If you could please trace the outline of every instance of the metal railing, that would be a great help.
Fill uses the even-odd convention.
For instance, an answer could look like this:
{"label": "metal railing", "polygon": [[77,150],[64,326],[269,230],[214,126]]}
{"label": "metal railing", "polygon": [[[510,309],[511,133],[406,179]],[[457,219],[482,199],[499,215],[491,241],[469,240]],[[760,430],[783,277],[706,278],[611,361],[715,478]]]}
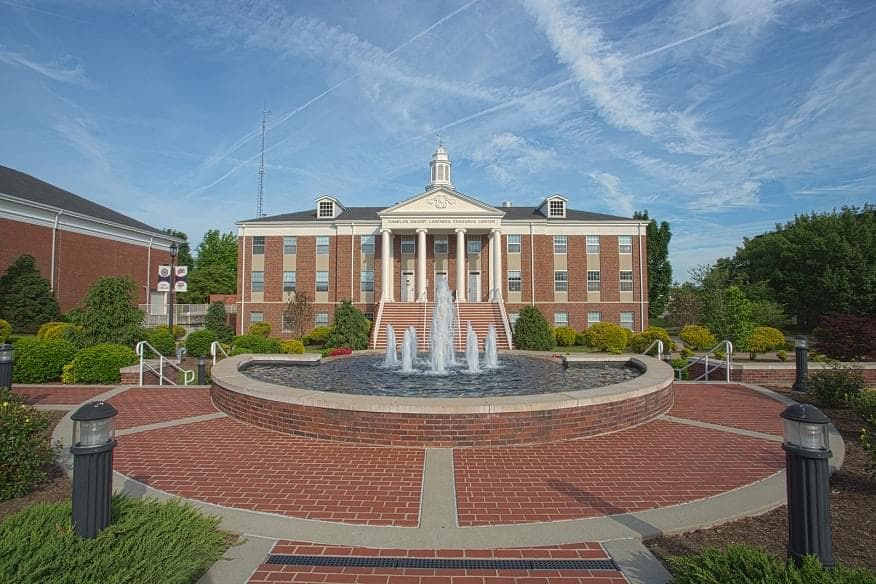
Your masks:
{"label": "metal railing", "polygon": [[647,355],[652,348],[657,347],[657,353],[656,358],[662,361],[664,349],[664,345],[661,339],[656,339],[640,354]]}
{"label": "metal railing", "polygon": [[[159,385],[164,385],[165,382],[170,385],[179,385],[171,380],[164,375],[165,365],[168,365],[183,374],[183,384],[188,385],[194,381],[195,377],[195,371],[181,368],[179,365],[168,359],[146,341],[139,341],[136,346],[136,352],[140,359],[139,370],[139,385],[144,386],[144,371],[150,371],[158,377]],[[146,351],[147,349],[159,357],[158,370],[146,360]]]}
{"label": "metal railing", "polygon": [[382,320],[382,315],[384,310],[385,302],[382,298],[379,305],[378,311],[373,324],[372,337],[373,337],[372,348],[374,350],[376,350],[380,328]]}
{"label": "metal railing", "polygon": [[512,331],[510,325],[510,321],[507,314],[504,304],[504,302],[500,299],[498,303],[500,308],[500,313],[502,320],[509,348],[513,350],[513,336]]}
{"label": "metal railing", "polygon": [[[210,304],[175,304],[173,308],[175,324],[191,327],[198,327],[205,324],[206,317]],[[140,304],[139,308],[144,314],[144,327],[149,328],[161,325],[166,325],[168,320],[168,306],[164,304]],[[236,314],[236,304],[225,304],[226,315]]]}
{"label": "metal railing", "polygon": [[226,358],[228,358],[228,354],[226,353],[224,349],[218,341],[213,341],[210,346],[210,353],[212,357],[212,365],[215,365],[217,361],[217,357],[220,353]]}
{"label": "metal railing", "polygon": [[[677,380],[681,380],[682,376],[682,372],[687,370],[693,365],[697,363],[704,363],[704,372],[692,381],[708,380],[710,373],[720,368],[722,363],[725,369],[725,379],[728,384],[731,380],[731,366],[733,350],[733,344],[728,340],[722,340],[703,355],[689,362],[683,367],[679,368],[675,368]],[[709,362],[710,353],[723,346],[725,351],[725,356],[723,360],[713,358],[714,367],[710,369]]]}

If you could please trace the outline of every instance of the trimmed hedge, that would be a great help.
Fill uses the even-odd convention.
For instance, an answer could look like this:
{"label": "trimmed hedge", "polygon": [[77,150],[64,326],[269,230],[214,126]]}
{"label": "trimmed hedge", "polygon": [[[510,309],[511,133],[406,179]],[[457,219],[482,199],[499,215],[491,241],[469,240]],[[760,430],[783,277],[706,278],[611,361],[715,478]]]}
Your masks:
{"label": "trimmed hedge", "polygon": [[214,331],[207,329],[191,332],[186,339],[185,344],[186,352],[190,355],[196,357],[209,356],[212,343],[219,340],[218,336]]}
{"label": "trimmed hedge", "polygon": [[76,356],[76,347],[68,341],[63,339],[54,339],[42,340],[32,337],[22,337],[15,342],[15,361],[13,371],[13,378],[16,383],[42,383],[60,380],[64,365],[70,362]]}
{"label": "trimmed hedge", "polygon": [[696,325],[687,325],[681,329],[679,336],[686,345],[695,350],[708,350],[718,342],[713,333],[707,327]]}
{"label": "trimmed hedge", "polygon": [[51,415],[26,404],[20,396],[5,388],[0,388],[0,462],[0,502],[22,496],[30,492],[46,478],[46,469],[55,459],[60,447],[51,443],[50,423]]}
{"label": "trimmed hedge", "polygon": [[588,345],[601,351],[605,351],[616,354],[621,354],[628,343],[629,335],[628,330],[616,324],[607,322],[599,322],[590,326],[586,331]]}
{"label": "trimmed hedge", "polygon": [[[663,328],[654,326],[649,328],[642,332],[633,335],[630,341],[630,346],[633,352],[641,354],[655,341],[659,339],[663,342],[664,351],[671,351],[673,343],[667,331]],[[656,355],[657,349],[655,345],[649,352],[650,355]]]}
{"label": "trimmed hedge", "polygon": [[315,328],[301,340],[307,345],[322,345],[326,343],[332,332],[332,327],[328,326],[321,326]]}
{"label": "trimmed hedge", "polygon": [[0,319],[0,344],[5,343],[12,331],[10,323],[6,320]]}
{"label": "trimmed hedge", "polygon": [[255,322],[250,325],[248,331],[248,335],[255,336],[260,336],[267,339],[270,335],[272,329],[270,324],[265,322]]}
{"label": "trimmed hedge", "polygon": [[173,336],[169,333],[166,326],[161,328],[156,328],[145,331],[144,340],[162,355],[174,357],[176,353],[176,341]]}
{"label": "trimmed hedge", "polygon": [[69,323],[56,321],[51,321],[41,325],[37,333],[37,338],[42,340],[47,339],[59,338],[63,336],[63,331],[71,326]]}
{"label": "trimmed hedge", "polygon": [[250,353],[269,354],[282,353],[283,349],[279,341],[275,339],[270,339],[256,335],[243,335],[235,338],[232,345],[232,354]]}
{"label": "trimmed hedge", "polygon": [[514,325],[513,336],[513,341],[515,348],[523,350],[537,350],[548,351],[554,348],[554,337],[550,326],[540,311],[532,306],[524,306],[519,312],[518,318]]}
{"label": "trimmed hedge", "polygon": [[783,333],[778,329],[771,327],[755,327],[747,343],[747,349],[752,360],[756,359],[757,353],[762,353],[781,348],[785,343],[785,338]]}
{"label": "trimmed hedge", "polygon": [[289,354],[303,354],[305,350],[305,346],[301,341],[296,339],[286,340],[280,342],[284,353]]}
{"label": "trimmed hedge", "polygon": [[577,335],[577,331],[573,328],[564,326],[565,327],[557,327],[554,331],[557,346],[574,346]]}
{"label": "trimmed hedge", "polygon": [[120,369],[136,363],[138,359],[136,354],[130,347],[111,343],[102,343],[80,350],[76,355],[68,367],[64,369],[64,383],[118,383],[120,379]]}

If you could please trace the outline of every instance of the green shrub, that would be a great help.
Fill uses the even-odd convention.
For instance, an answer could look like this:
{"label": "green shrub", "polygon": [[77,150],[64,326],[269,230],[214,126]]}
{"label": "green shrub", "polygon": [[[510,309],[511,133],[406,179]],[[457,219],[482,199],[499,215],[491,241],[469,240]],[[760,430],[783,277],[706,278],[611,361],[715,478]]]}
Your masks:
{"label": "green shrub", "polygon": [[588,345],[601,351],[606,351],[616,354],[620,354],[628,344],[628,331],[616,324],[607,322],[600,322],[592,325],[586,330]]}
{"label": "green shrub", "polygon": [[334,320],[331,332],[325,342],[326,347],[346,347],[356,350],[366,349],[369,341],[370,323],[365,317],[363,313],[353,306],[349,300],[345,300],[335,311]]}
{"label": "green shrub", "polygon": [[715,350],[712,354],[716,359],[720,360],[724,360],[726,357],[726,352],[720,348]]}
{"label": "green shrub", "polygon": [[786,350],[782,349],[777,351],[776,356],[779,361],[783,362],[787,361],[787,354]]}
{"label": "green shrub", "polygon": [[161,328],[156,328],[145,331],[144,340],[162,355],[167,356],[175,356],[177,344],[174,338],[168,331],[166,326]]}
{"label": "green shrub", "polygon": [[[631,349],[635,353],[643,353],[654,341],[659,340],[663,341],[664,351],[671,351],[672,347],[672,342],[668,333],[665,329],[658,327],[651,327],[640,333],[632,335],[630,342]],[[655,345],[648,354],[656,356],[657,348]]]}
{"label": "green shrub", "polygon": [[582,332],[576,334],[575,341],[575,345],[579,346],[583,346],[586,345],[587,340],[586,342],[587,336],[586,338],[586,333],[582,331]]}
{"label": "green shrub", "polygon": [[60,331],[56,332],[55,329],[63,329],[70,326],[69,323],[55,321],[51,321],[42,324],[39,329],[36,335],[38,339],[55,338],[60,335]]}
{"label": "green shrub", "polygon": [[63,366],[71,361],[77,352],[74,345],[68,341],[62,339],[42,340],[32,337],[25,337],[17,340],[14,346],[15,352],[15,361],[13,371],[14,381],[18,383],[41,383],[60,380]]}
{"label": "green shrub", "polygon": [[724,550],[708,549],[699,554],[673,557],[669,560],[673,577],[672,584],[714,584],[735,583],[780,584],[876,584],[876,574],[865,569],[851,569],[840,566],[830,569],[823,567],[814,555],[806,557],[799,568],[792,562],[783,561],[763,550],[745,545],[730,545]]}
{"label": "green shrub", "polygon": [[98,344],[116,344],[132,346],[143,337],[142,325],[145,315],[137,308],[136,297],[136,286],[128,277],[105,277],[97,280],[89,290],[82,302],[82,307],[68,315],[72,323],[80,327],[80,331],[77,335],[82,346],[87,347]]}
{"label": "green shrub", "polygon": [[305,350],[305,346],[301,341],[296,339],[286,340],[280,342],[284,353],[289,354],[303,354]]}
{"label": "green shrub", "polygon": [[685,344],[687,346],[695,350],[707,350],[716,344],[717,340],[707,327],[696,325],[687,325],[681,329],[679,336]]}
{"label": "green shrub", "polygon": [[694,351],[686,346],[681,349],[680,354],[681,358],[685,359],[686,360],[694,355]]}
{"label": "green shrub", "polygon": [[256,335],[243,335],[235,338],[232,347],[232,354],[250,353],[267,354],[282,353],[282,348],[279,342],[275,340]]}
{"label": "green shrub", "polygon": [[809,392],[816,397],[820,404],[829,407],[840,407],[854,402],[858,399],[865,387],[864,377],[861,370],[841,363],[829,363],[827,367],[810,373],[808,381]]}
{"label": "green shrub", "polygon": [[112,519],[110,524],[93,539],[80,538],[73,531],[70,502],[44,503],[31,506],[0,523],[0,573],[4,582],[20,584],[126,582],[181,584],[195,582],[222,554],[226,546],[225,534],[217,530],[219,518],[206,516],[187,503],[131,498],[115,495],[111,505]]}
{"label": "green shrub", "polygon": [[[677,358],[671,360],[670,365],[675,369],[680,369],[686,366],[688,362],[686,358]],[[684,369],[681,373],[681,379],[684,380],[688,379],[689,375],[689,369]]]}
{"label": "green shrub", "polygon": [[[42,412],[31,406],[24,404],[21,397],[4,388],[0,388],[0,462],[0,502],[22,496],[30,492],[46,478],[46,470],[54,461],[60,447],[51,443],[51,434],[50,430],[51,416],[48,412]],[[0,525],[0,542],[4,541],[1,523]],[[0,575],[7,573],[0,569]]]}
{"label": "green shrub", "polygon": [[210,347],[213,342],[218,340],[216,333],[211,330],[205,329],[190,333],[186,339],[185,344],[186,352],[193,357],[210,356]]}
{"label": "green shrub", "polygon": [[110,343],[101,343],[96,345],[80,350],[72,360],[69,372],[72,377],[73,383],[118,383],[120,379],[120,369],[136,363],[138,359],[136,353],[129,347],[122,345]]}
{"label": "green shrub", "polygon": [[0,319],[0,344],[5,343],[12,331],[10,323],[5,320]]}
{"label": "green shrub", "polygon": [[862,393],[854,405],[856,411],[862,418],[865,425],[860,434],[859,441],[864,450],[869,453],[870,459],[869,468],[871,472],[876,472],[876,390],[870,390]]}
{"label": "green shrub", "polygon": [[205,328],[214,332],[220,341],[226,343],[231,341],[234,335],[234,331],[232,327],[227,324],[227,319],[225,305],[221,302],[214,302],[208,309],[205,321]]}
{"label": "green shrub", "polygon": [[264,322],[255,322],[250,324],[247,335],[251,335],[260,336],[264,338],[269,338],[271,331],[271,324]]}
{"label": "green shrub", "polygon": [[56,321],[61,317],[57,301],[51,289],[49,281],[40,275],[35,259],[29,255],[21,255],[9,266],[4,275],[0,276],[0,318],[5,319],[17,333],[35,334],[42,323]]}
{"label": "green shrub", "polygon": [[557,327],[554,331],[557,346],[571,346],[575,344],[577,333],[574,328],[563,326],[565,327]]}
{"label": "green shrub", "polygon": [[[186,329],[182,325],[174,324],[173,327],[173,334],[171,335],[175,340],[179,340],[185,337],[187,333]],[[170,335],[169,328],[167,325],[159,325],[150,330],[161,332]]]}
{"label": "green shrub", "polygon": [[751,360],[755,360],[758,353],[762,353],[777,349],[784,346],[785,342],[784,334],[780,330],[770,327],[755,327],[748,340],[747,349],[750,353]]}
{"label": "green shrub", "polygon": [[547,351],[553,349],[554,341],[550,326],[540,311],[532,306],[525,306],[520,310],[518,318],[514,325],[513,336],[513,341],[515,348],[523,350],[542,350]]}
{"label": "green shrub", "polygon": [[305,337],[301,340],[308,345],[324,345],[331,334],[331,327],[327,326],[321,326],[315,328]]}

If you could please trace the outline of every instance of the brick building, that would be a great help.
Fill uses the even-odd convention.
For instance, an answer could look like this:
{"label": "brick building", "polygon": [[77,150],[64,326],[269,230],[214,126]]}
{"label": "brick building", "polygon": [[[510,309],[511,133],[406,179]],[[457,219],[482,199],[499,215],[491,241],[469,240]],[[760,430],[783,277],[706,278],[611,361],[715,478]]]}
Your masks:
{"label": "brick building", "polygon": [[[106,276],[128,276],[137,286],[139,303],[149,303],[150,293],[157,287],[157,266],[170,263],[169,248],[171,243],[179,240],[132,218],[11,168],[0,166],[0,274],[22,254],[34,255],[38,269],[49,282],[63,313],[76,307],[96,279]],[[164,294],[154,295],[153,301],[164,302]]]}
{"label": "brick building", "polygon": [[335,305],[348,298],[376,324],[372,347],[383,346],[386,323],[427,327],[437,279],[446,278],[456,297],[460,325],[473,320],[482,332],[492,320],[503,333],[499,346],[508,346],[508,333],[521,307],[535,304],[554,326],[570,326],[581,331],[594,322],[611,321],[636,331],[647,327],[646,222],[571,209],[562,195],[549,196],[537,207],[493,206],[457,191],[451,181],[451,162],[444,147],[439,146],[431,162],[431,180],[425,191],[390,207],[346,207],[333,196],[319,196],[314,209],[238,222],[238,296],[239,332],[254,321],[268,321],[274,331],[287,332],[282,312],[295,293],[306,293],[314,303],[315,326],[331,324]]}

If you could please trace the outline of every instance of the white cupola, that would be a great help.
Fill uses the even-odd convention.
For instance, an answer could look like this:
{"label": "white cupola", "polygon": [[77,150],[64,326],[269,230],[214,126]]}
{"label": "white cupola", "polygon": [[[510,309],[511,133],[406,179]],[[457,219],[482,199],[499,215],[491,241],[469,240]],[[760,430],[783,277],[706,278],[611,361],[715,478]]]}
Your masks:
{"label": "white cupola", "polygon": [[440,142],[430,163],[431,175],[431,179],[425,190],[429,190],[440,187],[447,187],[453,190],[453,185],[451,181],[451,162],[444,146]]}

